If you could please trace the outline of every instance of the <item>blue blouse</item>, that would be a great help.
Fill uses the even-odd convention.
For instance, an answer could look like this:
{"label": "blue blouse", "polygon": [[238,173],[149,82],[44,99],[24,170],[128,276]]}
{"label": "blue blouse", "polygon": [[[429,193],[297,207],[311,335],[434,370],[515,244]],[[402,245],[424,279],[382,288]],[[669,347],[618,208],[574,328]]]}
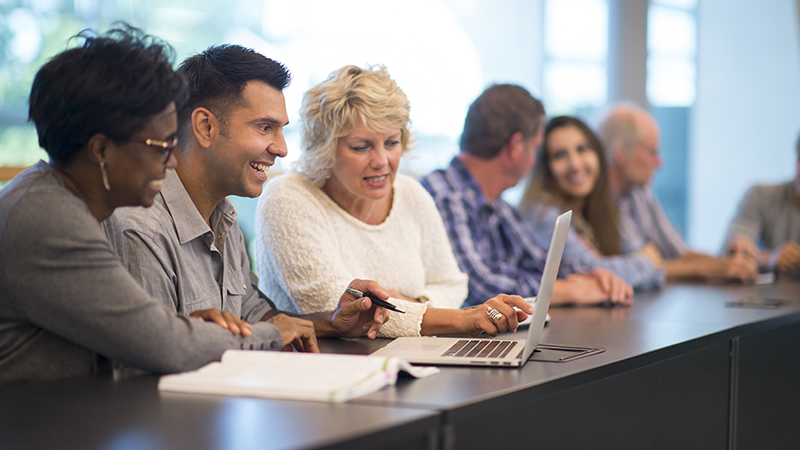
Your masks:
{"label": "blue blouse", "polygon": [[[621,233],[621,240],[622,254],[612,256],[601,256],[581,239],[575,229],[575,223],[573,220],[567,239],[563,256],[580,261],[585,267],[594,268],[599,267],[611,271],[631,285],[635,290],[649,290],[661,288],[665,281],[665,271],[654,267],[646,256],[633,253],[638,250],[635,243],[625,238],[625,233]],[[560,207],[556,205],[547,206],[543,203],[538,203],[525,213],[526,219],[536,235],[537,240],[549,240],[553,231],[552,224],[557,216],[562,212]]]}

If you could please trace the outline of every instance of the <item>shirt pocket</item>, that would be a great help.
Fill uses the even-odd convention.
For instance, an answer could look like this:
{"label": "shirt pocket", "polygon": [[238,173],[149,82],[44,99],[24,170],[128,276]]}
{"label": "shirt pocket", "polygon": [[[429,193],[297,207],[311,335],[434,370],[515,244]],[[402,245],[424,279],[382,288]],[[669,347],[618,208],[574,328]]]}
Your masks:
{"label": "shirt pocket", "polygon": [[226,278],[224,282],[226,298],[223,301],[223,310],[227,311],[233,314],[237,317],[241,318],[242,312],[242,303],[247,291],[247,286],[249,283],[249,279],[245,280],[241,271],[231,271],[226,273]]}
{"label": "shirt pocket", "polygon": [[219,292],[219,288],[214,282],[214,286],[208,286],[205,288],[197,288],[198,286],[193,286],[182,293],[178,312],[185,315],[190,315],[193,311],[208,309],[219,309],[221,305]]}
{"label": "shirt pocket", "polygon": [[223,292],[222,288],[214,278],[210,271],[200,271],[191,273],[192,277],[187,277],[178,285],[179,292],[179,296],[181,303],[179,312],[183,314],[188,315],[197,310],[212,309],[224,310]]}

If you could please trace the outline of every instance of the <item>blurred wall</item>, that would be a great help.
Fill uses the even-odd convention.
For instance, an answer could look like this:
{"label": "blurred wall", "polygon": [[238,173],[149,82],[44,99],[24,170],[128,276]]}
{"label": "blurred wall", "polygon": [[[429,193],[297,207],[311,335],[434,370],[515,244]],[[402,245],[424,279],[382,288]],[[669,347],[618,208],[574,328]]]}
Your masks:
{"label": "blurred wall", "polygon": [[697,100],[690,119],[689,187],[687,237],[690,245],[699,250],[710,252],[719,250],[727,227],[745,190],[755,183],[776,183],[791,179],[795,176],[795,160],[794,145],[800,131],[800,35],[798,31],[798,0],[773,0],[758,2],[747,0],[701,0],[698,5],[698,45]]}

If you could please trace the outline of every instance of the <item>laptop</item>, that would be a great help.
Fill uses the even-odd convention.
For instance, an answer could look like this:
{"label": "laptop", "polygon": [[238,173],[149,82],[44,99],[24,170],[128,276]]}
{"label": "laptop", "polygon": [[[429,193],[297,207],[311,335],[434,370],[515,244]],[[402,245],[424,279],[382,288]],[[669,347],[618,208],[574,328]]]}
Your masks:
{"label": "laptop", "polygon": [[557,217],[543,272],[534,312],[528,330],[527,339],[515,340],[492,338],[452,338],[430,337],[401,337],[371,354],[377,356],[392,356],[404,358],[412,363],[442,365],[472,365],[502,367],[520,367],[524,365],[539,344],[543,331],[569,228],[572,212],[568,211]]}

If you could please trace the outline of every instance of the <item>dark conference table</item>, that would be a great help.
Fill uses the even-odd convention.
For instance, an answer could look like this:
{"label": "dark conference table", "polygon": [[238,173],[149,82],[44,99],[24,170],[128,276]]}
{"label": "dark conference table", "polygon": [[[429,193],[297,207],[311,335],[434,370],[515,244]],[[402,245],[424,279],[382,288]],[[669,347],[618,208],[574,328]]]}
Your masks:
{"label": "dark conference table", "polygon": [[[116,380],[98,377],[28,384],[0,389],[0,448],[120,449],[159,448],[215,449],[222,448],[483,448],[694,448],[701,449],[800,448],[800,354],[800,282],[780,278],[776,284],[760,286],[716,286],[673,284],[658,292],[639,293],[631,308],[551,308],[552,319],[542,338],[547,343],[605,347],[604,353],[565,363],[529,362],[521,369],[444,367],[439,375],[419,380],[402,377],[395,386],[344,404],[331,404],[180,394],[158,394],[154,374]],[[368,354],[389,341],[325,339],[320,342],[323,352]],[[725,302],[752,296],[785,300],[785,305],[772,309],[729,307]]]}

